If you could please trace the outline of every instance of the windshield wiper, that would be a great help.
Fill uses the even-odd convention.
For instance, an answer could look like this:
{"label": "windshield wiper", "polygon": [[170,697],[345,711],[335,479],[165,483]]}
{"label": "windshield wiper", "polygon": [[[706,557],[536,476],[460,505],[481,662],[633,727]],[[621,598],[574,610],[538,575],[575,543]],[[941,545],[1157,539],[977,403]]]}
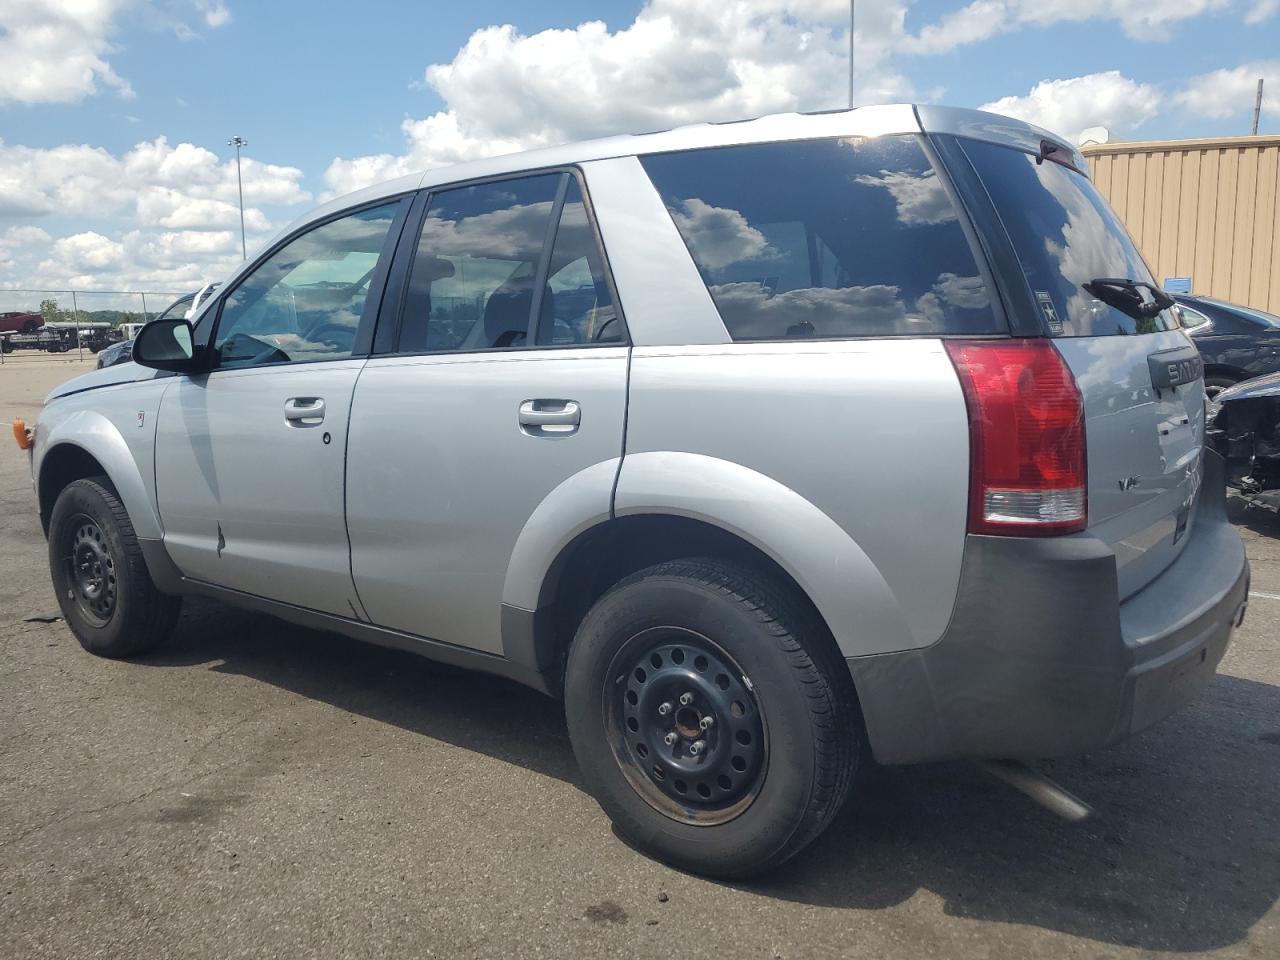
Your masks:
{"label": "windshield wiper", "polygon": [[[1162,311],[1175,305],[1175,301],[1163,290],[1149,282],[1120,278],[1096,278],[1083,284],[1083,288],[1099,300],[1122,311],[1134,319],[1151,319]],[[1150,299],[1142,294],[1143,289],[1148,292]]]}

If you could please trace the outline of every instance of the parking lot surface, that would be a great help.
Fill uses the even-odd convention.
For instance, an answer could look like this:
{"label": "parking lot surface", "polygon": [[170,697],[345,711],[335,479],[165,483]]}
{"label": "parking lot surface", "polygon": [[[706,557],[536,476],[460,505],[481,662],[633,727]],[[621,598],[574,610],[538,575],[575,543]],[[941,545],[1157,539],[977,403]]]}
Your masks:
{"label": "parking lot surface", "polygon": [[47,389],[92,364],[14,356],[0,370],[0,711],[0,957],[759,957],[990,958],[1148,956],[1161,953],[1280,957],[1280,522],[1270,515],[1236,511],[1254,571],[1250,610],[1213,686],[1197,702],[1148,733],[1112,750],[1048,767],[1057,780],[1096,807],[1094,818],[1066,825],[968,764],[872,771],[829,832],[797,860],[760,882],[726,885],[675,872],[628,849],[580,787],[559,704],[513,684],[204,602],[189,602],[171,646],[141,661],[113,663],[84,654],[56,613],[25,455],[6,437],[13,416],[34,420]]}

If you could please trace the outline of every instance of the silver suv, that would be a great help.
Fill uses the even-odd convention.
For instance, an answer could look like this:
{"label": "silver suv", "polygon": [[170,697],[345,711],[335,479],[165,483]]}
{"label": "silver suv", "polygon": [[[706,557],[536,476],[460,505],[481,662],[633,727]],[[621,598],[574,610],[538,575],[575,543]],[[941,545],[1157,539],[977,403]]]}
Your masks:
{"label": "silver suv", "polygon": [[1203,450],[1204,390],[1199,359],[1131,241],[1087,177],[1081,156],[1047,132],[1001,116],[933,107],[885,106],[621,137],[433,170],[332,201],[290,226],[192,318],[152,322],[136,340],[133,362],[78,378],[54,391],[33,433],[32,467],[57,595],[70,628],[89,651],[114,658],[142,654],[173,630],[182,595],[198,594],[516,680],[562,699],[583,780],[625,837],[665,861],[710,875],[741,876],[782,863],[822,833],[850,793],[859,763],[1062,756],[1107,746],[1161,719],[1209,681],[1245,608],[1249,572],[1240,540],[1224,518],[1221,461]]}

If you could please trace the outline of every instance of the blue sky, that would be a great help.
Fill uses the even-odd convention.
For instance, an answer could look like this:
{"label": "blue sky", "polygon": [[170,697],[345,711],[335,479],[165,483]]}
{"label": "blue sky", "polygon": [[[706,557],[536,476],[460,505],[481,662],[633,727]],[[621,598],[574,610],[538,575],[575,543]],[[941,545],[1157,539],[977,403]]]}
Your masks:
{"label": "blue sky", "polygon": [[[793,109],[828,109],[844,103],[848,5],[842,0],[655,0],[651,3],[569,0],[536,4],[479,0],[465,4],[407,4],[373,0],[351,5],[231,0],[0,0],[0,287],[77,285],[182,288],[235,264],[239,242],[229,135],[248,138],[246,181],[252,246],[320,198],[395,174],[482,154],[600,134]],[[1070,5],[994,0],[954,3],[859,0],[857,33],[859,101],[914,98],[967,106],[994,105],[1072,136],[1085,126],[1105,124],[1117,138],[1188,137],[1248,133],[1255,76],[1271,77],[1263,131],[1280,132],[1280,0],[1076,0]]]}

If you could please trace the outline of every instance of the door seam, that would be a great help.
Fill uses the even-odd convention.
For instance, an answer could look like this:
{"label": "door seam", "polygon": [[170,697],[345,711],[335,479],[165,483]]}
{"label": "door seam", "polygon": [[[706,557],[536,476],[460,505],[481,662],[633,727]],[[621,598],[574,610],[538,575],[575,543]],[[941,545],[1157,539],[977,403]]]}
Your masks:
{"label": "door seam", "polygon": [[343,492],[342,503],[344,531],[346,535],[348,554],[348,569],[351,586],[359,610],[349,602],[357,618],[372,624],[372,620],[359,593],[354,570],[354,555],[349,526],[348,499],[349,481],[349,464],[352,420],[355,401],[359,387],[359,383],[368,366],[368,357],[365,357],[352,388],[347,414],[346,431],[343,452]]}

